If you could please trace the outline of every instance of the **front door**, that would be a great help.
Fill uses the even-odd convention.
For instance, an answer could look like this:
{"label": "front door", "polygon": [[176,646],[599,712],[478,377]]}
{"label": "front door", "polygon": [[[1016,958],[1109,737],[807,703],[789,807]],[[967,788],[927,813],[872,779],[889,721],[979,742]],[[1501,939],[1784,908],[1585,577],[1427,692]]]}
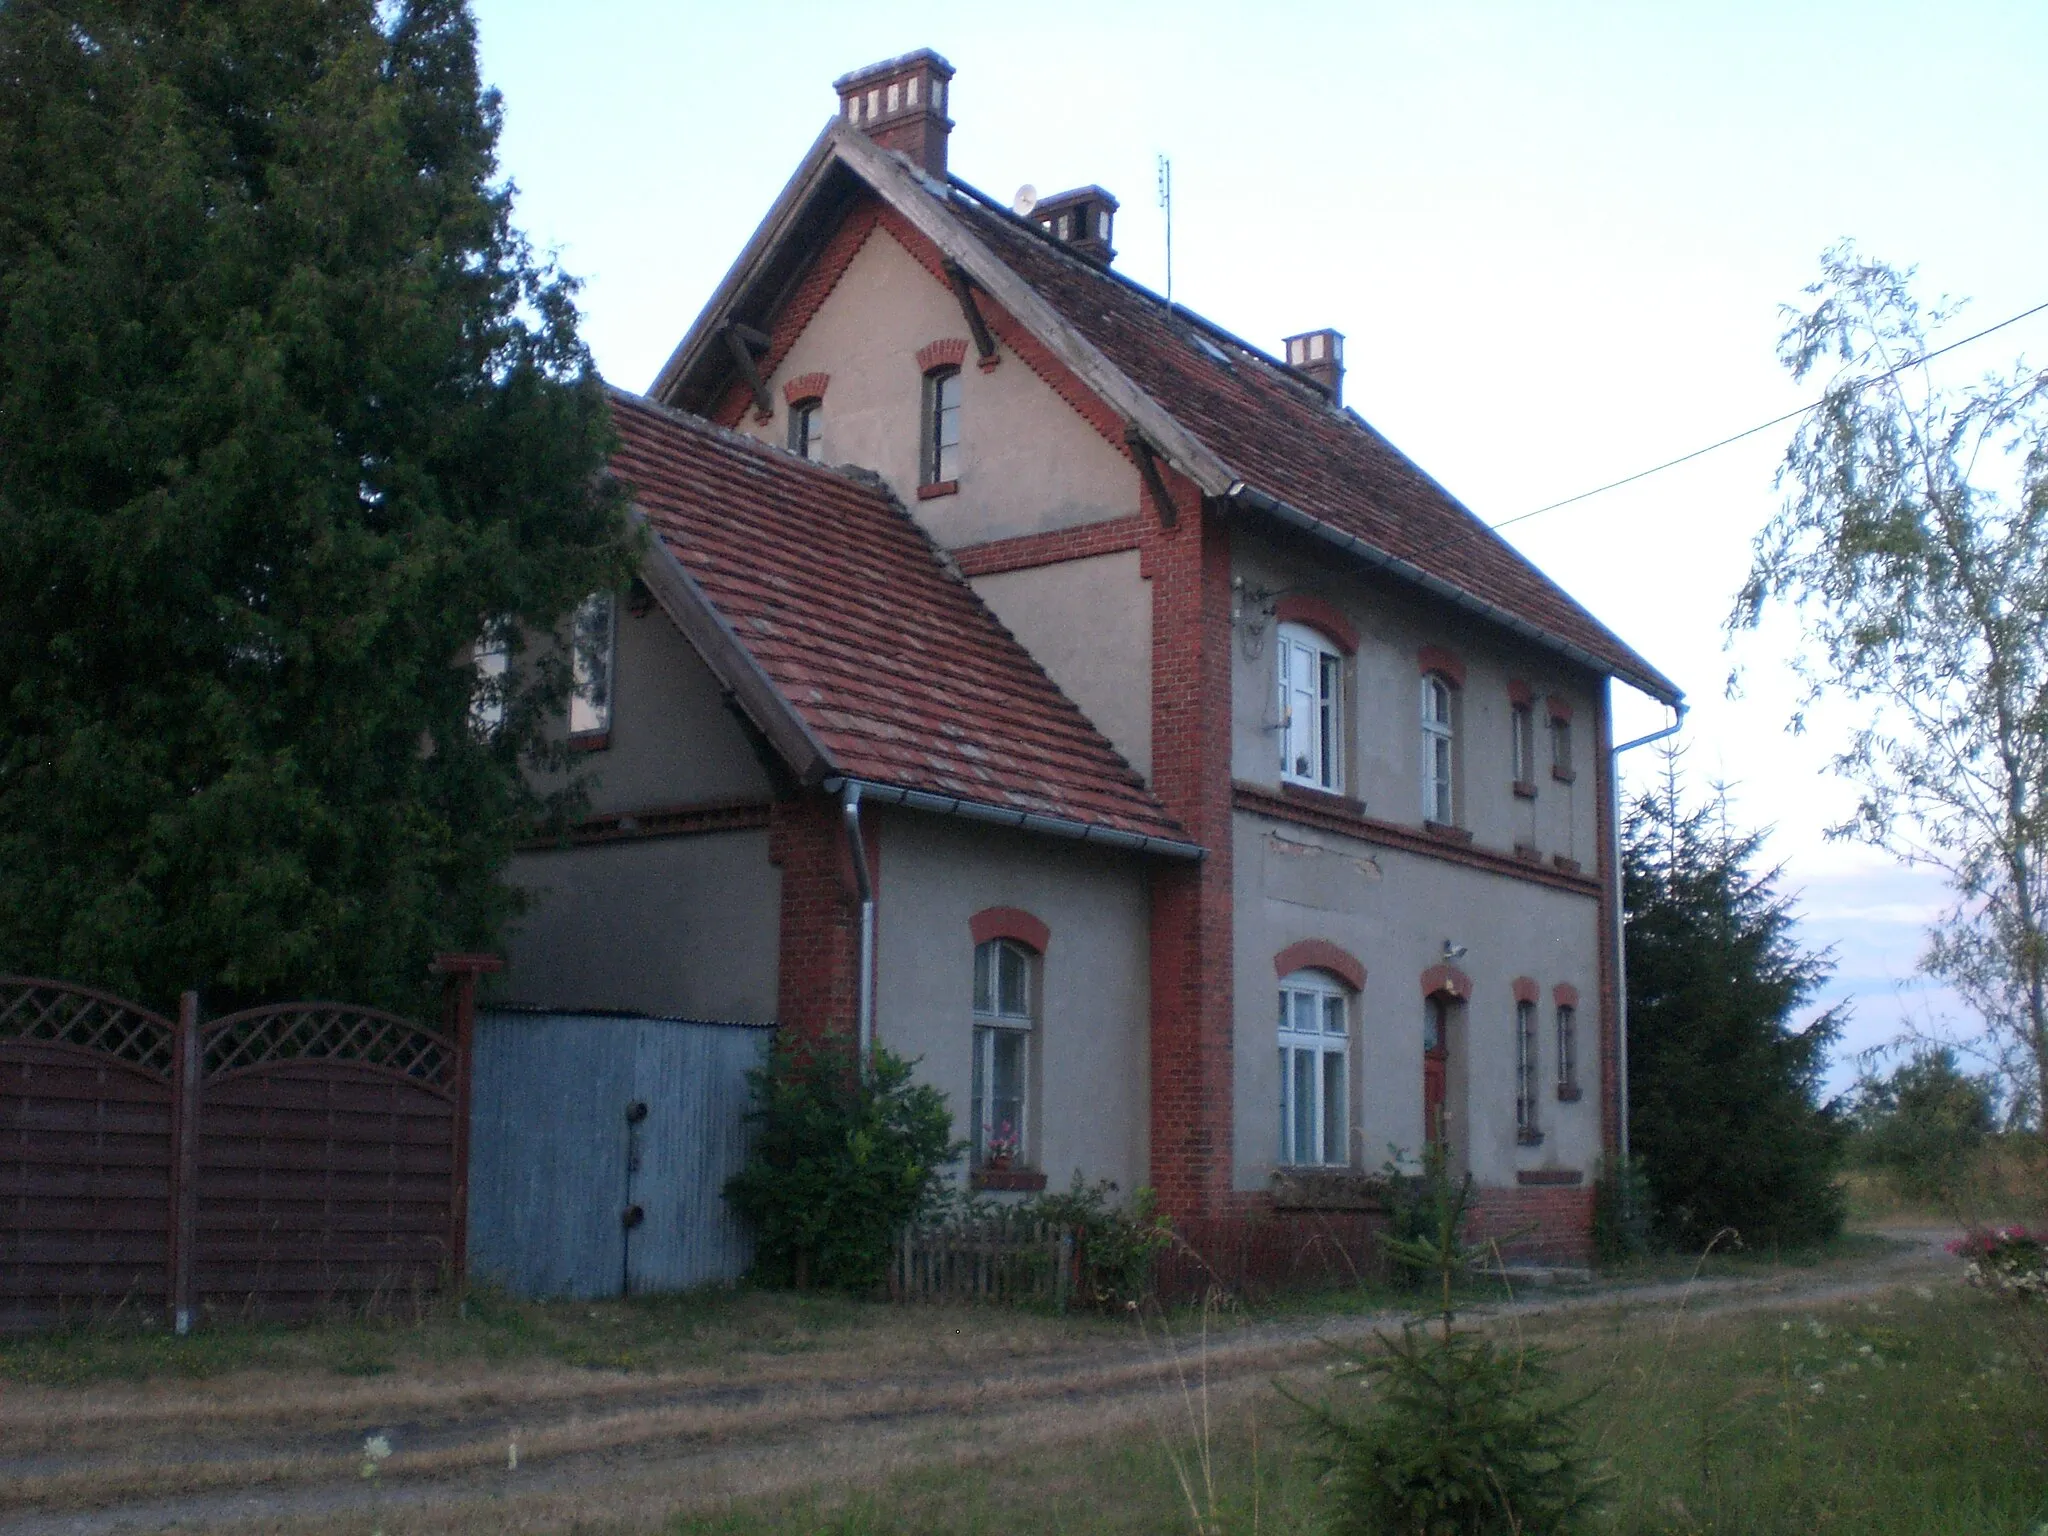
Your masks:
{"label": "front door", "polygon": [[1425,1138],[1430,1144],[1447,1147],[1448,1131],[1445,1116],[1448,1046],[1448,1005],[1442,997],[1431,997],[1426,1003],[1423,1097]]}

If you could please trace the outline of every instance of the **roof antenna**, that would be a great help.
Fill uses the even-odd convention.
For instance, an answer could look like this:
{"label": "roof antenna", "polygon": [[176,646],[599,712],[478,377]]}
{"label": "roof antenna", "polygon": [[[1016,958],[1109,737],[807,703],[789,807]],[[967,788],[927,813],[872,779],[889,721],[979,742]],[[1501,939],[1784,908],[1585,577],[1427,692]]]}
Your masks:
{"label": "roof antenna", "polygon": [[1172,303],[1172,190],[1171,159],[1166,154],[1161,153],[1156,156],[1157,194],[1158,204],[1165,212],[1166,248],[1166,266],[1165,295],[1170,310]]}

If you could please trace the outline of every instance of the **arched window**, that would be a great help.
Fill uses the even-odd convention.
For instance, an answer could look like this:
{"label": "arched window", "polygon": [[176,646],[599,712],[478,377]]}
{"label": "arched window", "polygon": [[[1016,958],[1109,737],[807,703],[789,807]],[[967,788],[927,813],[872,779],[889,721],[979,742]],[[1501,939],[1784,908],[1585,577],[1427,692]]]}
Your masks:
{"label": "arched window", "polygon": [[1442,675],[1430,672],[1421,678],[1422,770],[1422,812],[1426,820],[1449,826],[1455,824],[1454,781],[1454,689]]}
{"label": "arched window", "polygon": [[922,486],[950,485],[959,479],[961,394],[961,371],[956,365],[933,370],[925,375],[920,482]]}
{"label": "arched window", "polygon": [[1540,1142],[1539,1106],[1539,1048],[1536,1001],[1517,1000],[1515,1015],[1516,1087],[1516,1120],[1518,1140],[1526,1145]]}
{"label": "arched window", "polygon": [[1350,993],[1332,977],[1319,970],[1300,970],[1282,979],[1279,989],[1278,1040],[1280,1081],[1279,1110],[1279,1162],[1288,1165],[1345,1165],[1348,1161],[1348,1060]]}
{"label": "arched window", "polygon": [[1305,625],[1287,623],[1278,630],[1278,672],[1281,770],[1285,780],[1341,794],[1343,786],[1343,655],[1327,638]]}
{"label": "arched window", "polygon": [[1015,939],[995,938],[976,945],[974,958],[973,1051],[970,1127],[973,1166],[1000,1168],[1027,1164],[1030,1128],[1028,1121],[1031,1044],[1035,1026],[1034,979],[1036,956]]}
{"label": "arched window", "polygon": [[794,402],[788,413],[788,449],[814,462],[824,462],[824,435],[823,404],[821,399],[813,398]]}

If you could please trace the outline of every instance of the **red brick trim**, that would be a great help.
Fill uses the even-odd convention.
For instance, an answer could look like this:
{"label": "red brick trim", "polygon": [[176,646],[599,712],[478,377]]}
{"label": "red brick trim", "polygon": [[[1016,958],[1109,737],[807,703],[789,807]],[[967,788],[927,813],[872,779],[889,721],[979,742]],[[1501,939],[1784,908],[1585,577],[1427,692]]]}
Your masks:
{"label": "red brick trim", "polygon": [[823,400],[829,384],[829,374],[822,372],[812,372],[789,379],[783,386],[784,401],[791,406],[807,400]]}
{"label": "red brick trim", "polygon": [[1526,1169],[1517,1171],[1517,1184],[1521,1186],[1579,1186],[1584,1182],[1583,1170],[1560,1168]]}
{"label": "red brick trim", "polygon": [[970,1175],[970,1185],[975,1189],[1002,1192],[1041,1192],[1047,1187],[1047,1176],[1041,1171],[1021,1169],[983,1169],[974,1169]]}
{"label": "red brick trim", "polygon": [[1571,768],[1553,765],[1551,771],[1551,776],[1554,781],[1566,783],[1575,782],[1576,774]]}
{"label": "red brick trim", "polygon": [[1418,651],[1419,670],[1426,675],[1432,673],[1442,676],[1454,686],[1461,689],[1465,686],[1467,673],[1464,661],[1455,653],[1445,648],[1433,644],[1420,647]]}
{"label": "red brick trim", "polygon": [[1579,861],[1564,854],[1553,854],[1552,859],[1552,864],[1558,871],[1571,875],[1577,875],[1581,873],[1581,866]]}
{"label": "red brick trim", "polygon": [[1236,809],[1282,821],[1345,834],[1374,845],[1389,847],[1587,896],[1600,896],[1600,883],[1582,875],[1551,870],[1493,850],[1438,839],[1413,828],[1367,816],[1354,809],[1358,802],[1309,791],[1281,794],[1262,786],[1238,780],[1232,787],[1232,803]]}
{"label": "red brick trim", "polygon": [[1289,594],[1279,597],[1274,615],[1279,622],[1302,624],[1317,631],[1348,655],[1355,655],[1359,646],[1359,636],[1355,627],[1335,605],[1322,598],[1303,594]]}
{"label": "red brick trim", "polygon": [[1515,978],[1511,985],[1514,1000],[1518,1003],[1536,1004],[1539,999],[1540,990],[1538,984],[1534,979],[1525,976]]}
{"label": "red brick trim", "polygon": [[1573,707],[1568,700],[1553,694],[1546,699],[1546,707],[1548,718],[1555,721],[1571,722],[1573,718]]}
{"label": "red brick trim", "polygon": [[922,485],[918,487],[917,496],[920,501],[935,499],[957,494],[960,482],[956,479]]}
{"label": "red brick trim", "polygon": [[1474,835],[1470,829],[1426,819],[1423,825],[1425,832],[1431,838],[1456,845],[1471,845],[1474,840]]}
{"label": "red brick trim", "polygon": [[1533,706],[1533,689],[1525,680],[1509,680],[1507,688],[1509,698],[1512,705],[1526,707]]}
{"label": "red brick trim", "polygon": [[1145,520],[1141,513],[1129,516],[1040,533],[1016,536],[955,548],[950,552],[964,574],[970,578],[1050,565],[1102,555],[1139,549]]}
{"label": "red brick trim", "polygon": [[1423,971],[1420,978],[1421,993],[1425,998],[1440,995],[1446,995],[1461,1001],[1469,1001],[1473,990],[1471,979],[1462,970],[1452,965],[1440,963]]}
{"label": "red brick trim", "polygon": [[997,938],[1009,938],[1022,943],[1041,955],[1047,952],[1050,940],[1049,926],[1027,911],[1011,907],[990,907],[976,913],[969,919],[970,933],[976,946]]}
{"label": "red brick trim", "polygon": [[1274,964],[1276,975],[1282,978],[1302,969],[1317,969],[1325,971],[1343,981],[1354,991],[1363,991],[1367,977],[1366,967],[1354,956],[1334,943],[1321,939],[1310,939],[1291,944],[1275,955]]}
{"label": "red brick trim", "polygon": [[520,852],[531,852],[606,842],[697,835],[768,828],[771,810],[769,803],[742,801],[721,801],[654,807],[589,816],[569,826],[565,836],[530,839],[517,844]]}
{"label": "red brick trim", "polygon": [[1555,1006],[1577,1008],[1580,1000],[1580,995],[1576,987],[1568,983],[1558,983],[1552,989],[1553,1002]]}
{"label": "red brick trim", "polygon": [[[856,204],[823,244],[770,328],[771,344],[759,363],[763,379],[771,378],[801,334],[807,328],[879,224],[882,204],[870,195]],[[718,425],[737,427],[752,398],[745,381],[735,378],[709,415]]]}
{"label": "red brick trim", "polygon": [[946,338],[930,342],[915,354],[919,373],[928,373],[941,368],[957,368],[962,365],[969,343],[965,338]]}

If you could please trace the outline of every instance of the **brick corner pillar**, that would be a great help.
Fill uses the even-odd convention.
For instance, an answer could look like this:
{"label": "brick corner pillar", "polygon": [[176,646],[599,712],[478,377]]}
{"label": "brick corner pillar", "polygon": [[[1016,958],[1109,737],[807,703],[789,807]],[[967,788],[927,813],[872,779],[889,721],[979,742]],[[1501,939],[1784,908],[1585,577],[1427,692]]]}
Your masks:
{"label": "brick corner pillar", "polygon": [[1152,585],[1152,783],[1155,793],[1208,855],[1198,862],[1159,861],[1151,880],[1150,1177],[1165,1212],[1177,1218],[1223,1215],[1233,1207],[1233,1064],[1230,547],[1221,511],[1205,508],[1197,487],[1170,472],[1166,478],[1178,513],[1174,527],[1163,527],[1144,492],[1143,570]]}
{"label": "brick corner pillar", "polygon": [[1617,786],[1611,749],[1613,739],[1611,683],[1603,678],[1599,689],[1594,720],[1595,815],[1598,875],[1600,880],[1598,978],[1601,1145],[1603,1158],[1611,1162],[1619,1155],[1624,1107],[1622,1020],[1623,998],[1618,947],[1622,941],[1621,872],[1616,859]]}
{"label": "brick corner pillar", "polygon": [[[769,856],[781,872],[777,1023],[801,1039],[820,1040],[836,1036],[852,1041],[859,1023],[856,1003],[859,962],[859,906],[839,801],[814,791],[774,805],[770,818]],[[871,871],[876,863],[877,837],[870,812],[864,831]]]}

